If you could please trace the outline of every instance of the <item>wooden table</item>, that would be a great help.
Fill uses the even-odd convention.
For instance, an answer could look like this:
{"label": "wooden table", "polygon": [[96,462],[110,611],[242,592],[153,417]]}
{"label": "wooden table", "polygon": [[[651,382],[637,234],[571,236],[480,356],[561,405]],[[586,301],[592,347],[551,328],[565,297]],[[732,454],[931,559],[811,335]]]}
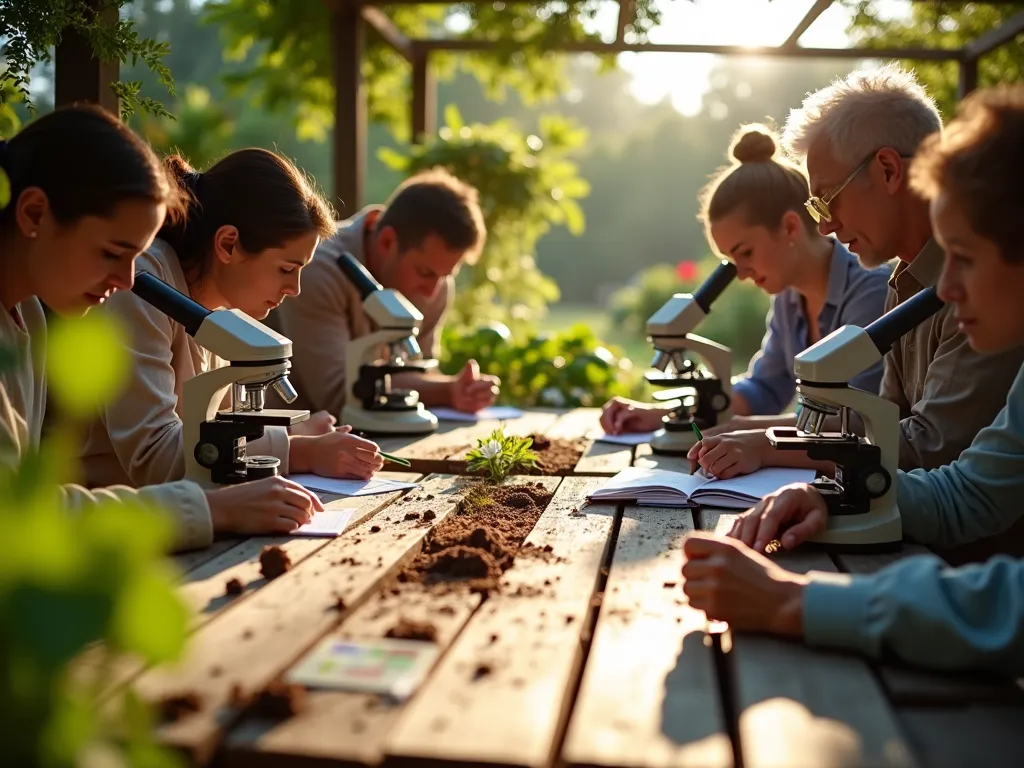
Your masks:
{"label": "wooden table", "polygon": [[[364,498],[349,529],[338,539],[258,538],[218,542],[210,549],[177,557],[184,575],[181,592],[197,612],[187,658],[176,668],[144,671],[127,664],[120,677],[149,699],[194,690],[204,703],[199,711],[160,729],[160,737],[202,763],[215,758],[230,766],[397,765],[606,766],[796,766],[1024,766],[1024,705],[1020,688],[1010,680],[922,673],[747,634],[708,633],[704,614],[689,607],[681,589],[681,539],[693,528],[713,529],[729,524],[727,513],[597,505],[581,509],[584,496],[606,476],[632,464],[680,469],[683,461],[652,456],[648,446],[589,445],[572,476],[547,479],[556,495],[526,541],[553,549],[554,559],[521,558],[506,572],[502,590],[483,601],[478,595],[440,596],[425,589],[402,597],[399,605],[378,587],[416,553],[429,527],[405,518],[407,512],[435,511],[435,526],[454,510],[453,475],[435,474],[496,424],[444,424],[438,433],[419,440],[384,440],[381,447],[414,460],[414,468],[422,485],[396,508],[397,494]],[[282,722],[262,720],[227,707],[233,686],[254,692],[281,675],[326,635],[380,637],[397,616],[433,621],[443,655],[411,701],[395,707],[366,694],[311,690],[305,712]],[[597,409],[532,413],[506,426],[517,433],[579,438],[597,425]],[[810,550],[776,556],[787,569],[868,572],[921,549],[909,545],[897,556],[835,556]],[[269,584],[259,576],[258,554],[271,542],[285,547],[296,567]],[[226,598],[224,582],[235,577],[247,586],[243,596]],[[479,678],[481,664],[492,671]]]}

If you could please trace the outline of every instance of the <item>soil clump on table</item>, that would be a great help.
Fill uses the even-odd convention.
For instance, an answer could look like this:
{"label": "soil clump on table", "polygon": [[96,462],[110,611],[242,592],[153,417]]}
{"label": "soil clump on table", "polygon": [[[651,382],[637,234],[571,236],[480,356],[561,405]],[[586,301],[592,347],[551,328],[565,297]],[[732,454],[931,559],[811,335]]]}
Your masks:
{"label": "soil clump on table", "polygon": [[540,435],[534,434],[529,436],[533,442],[531,448],[538,456],[536,467],[524,474],[533,475],[564,476],[572,473],[583,454],[584,446],[582,441],[559,438],[550,438]]}
{"label": "soil clump on table", "polygon": [[497,589],[502,574],[510,567],[517,552],[554,495],[538,484],[493,485],[481,483],[470,487],[463,496],[458,509],[429,531],[424,540],[422,552],[398,576],[399,582],[424,584],[430,586],[463,587],[485,594]]}

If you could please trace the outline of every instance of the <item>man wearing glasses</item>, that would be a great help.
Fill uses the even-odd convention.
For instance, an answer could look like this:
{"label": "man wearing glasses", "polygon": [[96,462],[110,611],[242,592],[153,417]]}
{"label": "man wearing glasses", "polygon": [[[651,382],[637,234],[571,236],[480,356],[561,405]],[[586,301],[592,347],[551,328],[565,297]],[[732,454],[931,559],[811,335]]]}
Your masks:
{"label": "man wearing glasses", "polygon": [[[836,236],[870,269],[897,257],[899,262],[890,279],[886,312],[938,281],[944,254],[933,239],[927,202],[916,196],[907,185],[911,159],[924,137],[943,128],[935,104],[912,75],[893,64],[877,70],[858,71],[806,97],[800,108],[791,111],[782,140],[790,155],[806,162],[812,194],[806,205],[822,234]],[[935,468],[955,461],[980,430],[993,422],[1024,359],[1024,346],[989,356],[972,351],[950,304],[901,339],[887,356],[880,394],[901,406],[900,469]],[[762,433],[741,432],[705,439],[700,464],[714,473],[706,458],[750,472],[761,466],[810,462],[803,454],[774,451]],[[728,447],[712,453],[719,439]]]}

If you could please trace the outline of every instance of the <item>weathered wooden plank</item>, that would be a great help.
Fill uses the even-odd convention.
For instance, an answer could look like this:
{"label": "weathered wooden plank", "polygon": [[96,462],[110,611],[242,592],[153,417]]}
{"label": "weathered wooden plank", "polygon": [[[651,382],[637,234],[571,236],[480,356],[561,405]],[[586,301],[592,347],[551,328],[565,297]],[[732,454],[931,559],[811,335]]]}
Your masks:
{"label": "weathered wooden plank", "polygon": [[628,507],[624,510],[593,643],[561,756],[569,766],[620,766],[661,768],[665,766],[732,766],[733,754],[715,668],[714,649],[705,641],[705,614],[690,607],[681,591],[682,539],[694,526],[687,510]]}
{"label": "weathered wooden plank", "polygon": [[241,537],[226,537],[217,539],[208,547],[172,555],[171,558],[180,573],[184,576],[194,569],[206,563],[242,543],[245,539]]}
{"label": "weathered wooden plank", "polygon": [[438,523],[458,507],[458,478],[438,477],[425,480],[421,490],[380,514],[394,524],[376,533],[370,532],[376,520],[367,521],[329,543],[220,618],[206,625],[193,635],[184,659],[175,665],[146,671],[133,683],[140,696],[150,701],[187,692],[196,694],[202,703],[199,711],[161,727],[157,735],[162,742],[185,751],[195,762],[209,759],[222,733],[238,715],[229,704],[233,687],[238,686],[243,694],[258,692],[372,594],[386,576],[418,552],[428,527],[418,520],[404,520],[406,513],[433,511]]}
{"label": "weathered wooden plank", "polygon": [[491,595],[460,635],[431,678],[403,714],[384,747],[389,765],[444,761],[478,765],[545,766],[551,760],[568,713],[583,657],[581,643],[590,628],[591,604],[607,554],[616,513],[614,506],[595,505],[580,511],[587,492],[601,483],[597,478],[566,478],[526,541],[538,553],[527,557],[521,554],[503,578],[499,593]]}
{"label": "weathered wooden plank", "polygon": [[[294,760],[301,758],[304,765],[326,764],[375,765],[382,760],[384,740],[404,708],[380,699],[375,695],[341,691],[314,691],[309,692],[309,705],[302,714],[277,724],[248,716],[227,740],[225,756],[228,764],[241,766],[292,765]],[[437,633],[436,643],[443,654],[481,602],[481,596],[465,590],[448,591],[408,582],[395,595],[387,586],[354,612],[336,632],[341,637],[381,637],[401,619],[430,623]],[[516,477],[511,479],[512,483],[539,482],[554,492],[560,482],[557,478]]]}
{"label": "weathered wooden plank", "polygon": [[[586,439],[583,453],[575,469],[575,475],[608,476],[613,475],[632,464],[633,454],[633,447]],[[574,439],[584,438],[599,428],[600,408],[577,408],[565,414],[549,429],[547,436],[551,438]]]}
{"label": "weathered wooden plank", "polygon": [[[260,554],[266,546],[277,546],[286,551],[294,566],[330,543],[333,539],[288,536],[250,538],[189,573],[179,594],[194,612],[191,624],[193,630],[207,623],[222,611],[238,605],[243,600],[270,583],[261,575]],[[357,509],[345,531],[351,531],[402,496],[404,491],[363,497],[345,497],[334,494],[319,493],[327,509],[352,506]],[[378,477],[406,482],[417,482],[422,478],[417,474],[381,472]],[[236,578],[246,591],[236,596],[226,594],[226,583]]]}
{"label": "weathered wooden plank", "polygon": [[[881,687],[865,661],[852,656],[816,651],[796,643],[743,633],[731,633],[731,651],[727,656],[734,685],[740,747],[744,767],[772,766],[824,768],[831,766],[908,766],[917,764]],[[820,551],[800,549],[772,556],[784,567],[795,572],[837,570],[828,555]],[[707,529],[726,531],[734,515],[702,510],[701,525]]]}
{"label": "weathered wooden plank", "polygon": [[984,766],[988,768],[1019,768],[1024,762],[1024,708],[972,705],[967,707],[900,710],[899,717],[921,765],[931,768],[962,768],[966,766]]}

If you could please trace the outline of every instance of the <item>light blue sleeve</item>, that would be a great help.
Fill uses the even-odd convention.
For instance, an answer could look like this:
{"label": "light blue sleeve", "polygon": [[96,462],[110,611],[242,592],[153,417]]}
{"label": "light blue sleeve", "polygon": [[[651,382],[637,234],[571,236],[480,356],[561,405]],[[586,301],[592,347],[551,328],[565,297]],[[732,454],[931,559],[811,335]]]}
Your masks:
{"label": "light blue sleeve", "polygon": [[809,645],[857,652],[876,659],[890,653],[902,660],[940,670],[986,669],[1015,676],[1024,675],[1024,563],[1006,556],[998,556],[985,563],[954,569],[931,555],[908,558],[869,576],[811,573],[811,582],[805,589],[803,607],[803,631]]}
{"label": "light blue sleeve", "polygon": [[925,545],[940,548],[950,548],[1007,531],[1024,513],[1024,368],[1010,389],[1006,405],[991,425],[980,431],[970,446],[952,463],[930,471],[919,469],[898,473],[898,499],[905,535]]}
{"label": "light blue sleeve", "polygon": [[[852,325],[863,328],[869,325],[884,314],[890,273],[886,268],[859,272],[848,289],[849,294],[837,326]],[[877,394],[880,390],[884,366],[880,360],[877,364],[857,375],[850,381],[850,385],[856,388]]]}
{"label": "light blue sleeve", "polygon": [[733,391],[741,394],[749,404],[754,415],[778,415],[792,400],[795,394],[796,384],[793,372],[793,359],[786,355],[782,338],[787,331],[783,322],[783,314],[780,310],[780,296],[775,296],[766,319],[767,330],[762,342],[762,348],[752,359],[747,373],[733,382]]}

